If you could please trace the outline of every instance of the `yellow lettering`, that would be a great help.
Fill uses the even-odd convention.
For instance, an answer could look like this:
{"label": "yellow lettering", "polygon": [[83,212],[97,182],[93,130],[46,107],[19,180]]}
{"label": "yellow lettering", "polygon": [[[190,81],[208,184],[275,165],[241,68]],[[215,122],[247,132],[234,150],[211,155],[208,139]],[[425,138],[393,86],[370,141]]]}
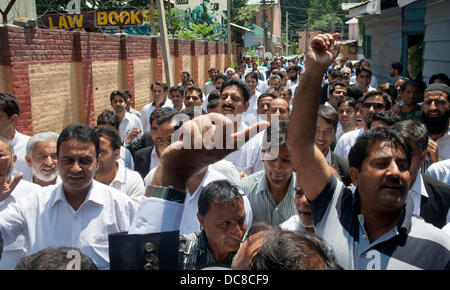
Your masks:
{"label": "yellow lettering", "polygon": [[108,19],[110,24],[115,25],[118,23],[118,13],[114,11],[113,11],[109,13]]}
{"label": "yellow lettering", "polygon": [[119,19],[120,23],[124,24],[126,25],[130,23],[130,15],[128,11],[122,11],[119,16]]}
{"label": "yellow lettering", "polygon": [[65,17],[64,16],[60,16],[59,19],[59,27],[60,29],[64,28],[67,29],[69,28]]}
{"label": "yellow lettering", "polygon": [[103,11],[99,11],[101,12],[97,12],[97,26],[107,25],[108,22],[107,17],[107,12]]}
{"label": "yellow lettering", "polygon": [[68,16],[68,19],[70,27],[73,28],[75,23],[78,28],[81,28],[83,24],[83,15],[75,15],[73,16]]}
{"label": "yellow lettering", "polygon": [[131,24],[142,24],[141,20],[138,18],[140,17],[138,17],[141,12],[140,10],[136,11],[132,10],[134,11],[131,11],[131,17],[130,15],[131,20]]}
{"label": "yellow lettering", "polygon": [[54,26],[52,17],[48,17],[49,25],[50,29],[58,29],[58,27]]}

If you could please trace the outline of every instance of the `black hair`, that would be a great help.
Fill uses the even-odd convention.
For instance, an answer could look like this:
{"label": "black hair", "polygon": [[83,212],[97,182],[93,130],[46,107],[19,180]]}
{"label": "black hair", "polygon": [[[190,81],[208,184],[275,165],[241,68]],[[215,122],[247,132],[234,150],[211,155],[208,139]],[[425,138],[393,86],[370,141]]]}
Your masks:
{"label": "black hair", "polygon": [[386,93],[391,96],[392,101],[393,100],[396,100],[398,96],[398,93],[396,88],[393,84],[387,83],[382,84],[378,85],[377,89]]}
{"label": "black hair", "polygon": [[182,74],[186,74],[189,79],[190,77],[191,76],[189,72],[185,71],[183,71]]}
{"label": "black hair", "polygon": [[162,86],[165,93],[169,88],[168,85],[165,83],[158,81],[156,81],[152,83],[151,86],[151,90],[153,90],[154,86],[159,85],[157,86]]}
{"label": "black hair", "polygon": [[245,80],[247,80],[247,78],[252,78],[256,80],[257,81],[259,80],[258,76],[253,71],[248,73],[245,75]]}
{"label": "black hair", "polygon": [[74,255],[80,255],[80,270],[98,270],[97,266],[94,263],[91,258],[80,252],[80,250],[75,248],[69,247],[61,247],[57,248],[47,248],[25,257],[20,260],[16,265],[15,270],[72,270],[72,261],[77,258],[71,254],[71,250]]}
{"label": "black hair", "polygon": [[332,81],[329,85],[329,91],[330,95],[332,95],[336,88],[336,86],[340,86],[346,88],[344,89],[348,89],[348,87],[344,82],[335,80],[336,81]]}
{"label": "black hair", "polygon": [[345,97],[341,99],[340,99],[337,104],[337,108],[338,108],[343,104],[347,104],[352,107],[355,108],[357,103],[358,102],[354,99],[350,97]]}
{"label": "black hair", "polygon": [[115,129],[119,130],[120,124],[121,123],[119,117],[116,115],[115,115],[113,111],[109,110],[105,110],[100,114],[98,115],[97,120],[97,126],[106,125],[110,125],[114,127]]}
{"label": "black hair", "polygon": [[209,100],[207,104],[207,108],[209,112],[210,109],[214,109],[217,108],[219,104],[219,100],[217,99],[212,99],[214,100]]}
{"label": "black hair", "polygon": [[369,76],[372,76],[372,72],[370,68],[366,66],[360,66],[360,67],[356,69],[356,76],[357,76],[362,72],[367,72],[371,75]]}
{"label": "black hair", "polygon": [[195,92],[199,93],[199,96],[202,100],[203,98],[203,93],[201,89],[199,87],[195,86],[192,86],[188,87],[185,91],[186,93],[185,94],[186,96],[187,92],[193,91],[197,91]]}
{"label": "black hair", "polygon": [[370,97],[377,96],[381,96],[385,104],[385,109],[386,111],[391,109],[392,105],[392,101],[391,96],[384,92],[374,91],[370,91],[372,92],[368,92],[364,95],[363,102]]}
{"label": "black hair", "polygon": [[314,234],[307,232],[283,230],[275,226],[269,229],[261,228],[265,231],[259,239],[264,239],[257,253],[250,262],[249,267],[250,270],[342,270],[342,267],[338,265],[333,251],[322,238]]}
{"label": "black hair", "polygon": [[391,66],[393,69],[397,70],[399,74],[401,74],[403,70],[403,65],[401,63],[397,62],[398,63],[392,63]]}
{"label": "black hair", "polygon": [[239,199],[243,202],[242,197],[239,191],[237,186],[231,183],[227,180],[218,180],[210,183],[204,187],[200,194],[198,201],[198,212],[201,216],[205,216],[208,212],[210,208],[212,202],[223,204],[231,201]]}
{"label": "black hair", "polygon": [[12,118],[10,117],[15,114],[20,115],[20,108],[19,103],[17,99],[13,94],[7,93],[0,93],[0,109],[4,111],[8,116],[8,118]]}
{"label": "black hair", "polygon": [[169,121],[170,121],[175,114],[178,112],[171,108],[156,108],[151,114],[149,119],[150,123],[150,127],[155,119],[157,121],[157,125],[159,125],[164,122]]}
{"label": "black hair", "polygon": [[178,85],[177,85],[175,86],[170,87],[169,92],[169,96],[172,92],[177,91],[179,91],[183,97],[185,93],[185,91],[182,86]]}
{"label": "black hair", "polygon": [[[195,106],[189,106],[191,107],[187,107],[183,109],[180,113],[182,114],[186,114],[189,118],[191,121],[195,116],[196,118],[195,113],[195,108],[196,110]],[[207,113],[202,110],[201,109],[201,114],[205,114]]]}
{"label": "black hair", "polygon": [[118,96],[122,97],[122,98],[126,103],[128,99],[128,95],[122,90],[115,90],[111,92],[110,97],[110,102],[112,102],[114,98],[114,96],[118,95]]}
{"label": "black hair", "polygon": [[365,121],[368,128],[370,129],[373,122],[376,121],[380,121],[387,125],[389,127],[401,121],[401,117],[391,111],[382,111],[378,112],[374,112],[368,115]]}
{"label": "black hair", "polygon": [[400,89],[403,93],[408,86],[413,86],[417,88],[419,90],[420,90],[420,86],[418,82],[414,80],[409,80],[405,82],[400,88]]}
{"label": "black hair", "polygon": [[88,127],[89,126],[82,124],[76,123],[70,125],[63,130],[59,136],[57,142],[57,154],[59,157],[60,147],[62,143],[71,139],[74,139],[79,142],[84,143],[88,143],[92,142],[94,144],[96,152],[96,156],[97,158],[100,150],[99,138],[92,128]]}
{"label": "black hair", "polygon": [[441,81],[449,86],[450,86],[450,80],[448,76],[446,74],[442,73],[438,73],[433,75],[432,75],[429,80],[429,84],[435,83],[434,82],[436,79],[441,80]]}
{"label": "black hair", "polygon": [[322,118],[329,124],[333,125],[333,126],[336,130],[338,123],[338,115],[336,111],[328,106],[324,105],[320,105],[318,111],[318,116]]}
{"label": "black hair", "polygon": [[213,100],[221,98],[220,97],[220,91],[218,90],[213,90],[208,96],[208,102]]}
{"label": "black hair", "polygon": [[408,162],[408,168],[411,161],[411,151],[410,146],[401,135],[394,131],[387,128],[381,127],[377,127],[364,132],[361,136],[359,136],[356,140],[355,144],[352,146],[348,155],[349,166],[361,170],[362,164],[365,159],[369,154],[368,150],[371,145],[385,141],[390,143],[395,146],[403,149],[406,154]]}
{"label": "black hair", "polygon": [[249,101],[250,97],[250,93],[251,89],[250,89],[249,85],[240,79],[227,79],[223,85],[220,90],[220,94],[222,95],[223,91],[226,87],[232,86],[236,86],[242,91],[244,99],[244,103],[246,103]]}
{"label": "black hair", "polygon": [[110,140],[110,146],[114,151],[116,150],[120,150],[121,146],[121,138],[118,130],[110,127],[94,127],[93,129],[99,138],[102,137],[107,139]]}
{"label": "black hair", "polygon": [[411,140],[415,142],[420,153],[424,152],[427,148],[428,144],[428,132],[425,125],[421,123],[411,120],[406,120],[397,123],[392,126],[392,130],[398,131],[407,140]]}
{"label": "black hair", "polygon": [[347,92],[347,96],[352,98],[356,100],[357,100],[365,95],[364,94],[362,90],[360,85],[358,84],[353,84],[349,86],[348,85]]}
{"label": "black hair", "polygon": [[258,97],[257,104],[259,104],[259,101],[263,98],[270,97],[274,99],[278,98],[278,96],[274,94],[269,92],[266,92],[262,94]]}
{"label": "black hair", "polygon": [[215,77],[214,82],[214,83],[217,82],[218,79],[224,79],[225,83],[228,79],[228,77],[224,74],[219,74]]}

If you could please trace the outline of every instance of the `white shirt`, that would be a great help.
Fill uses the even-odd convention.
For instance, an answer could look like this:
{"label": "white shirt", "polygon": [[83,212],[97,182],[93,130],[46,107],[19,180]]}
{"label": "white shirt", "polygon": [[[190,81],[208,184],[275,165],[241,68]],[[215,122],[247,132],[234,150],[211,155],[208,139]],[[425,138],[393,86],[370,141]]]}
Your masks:
{"label": "white shirt", "polygon": [[450,223],[449,223],[441,229],[444,231],[450,238]]}
{"label": "white shirt", "polygon": [[[25,237],[21,233],[14,242],[7,244],[3,245],[3,251],[0,262],[0,270],[14,270],[16,265],[20,259],[26,256],[25,241]],[[33,191],[42,188],[37,184],[31,183],[22,179],[17,185],[13,192],[7,197],[4,201],[0,202],[0,212],[7,208],[8,204],[15,203],[19,199]]]}
{"label": "white shirt", "polygon": [[436,142],[438,146],[439,156],[440,156],[442,160],[450,159],[450,129],[446,132],[448,133],[443,135],[443,136],[436,140],[434,141]]}
{"label": "white shirt", "polygon": [[[245,172],[248,176],[258,171],[257,168],[259,168],[262,162],[260,156],[263,138],[263,132],[260,132],[243,145],[241,148],[227,155],[224,159],[233,163],[240,172]],[[245,130],[247,127],[242,121],[237,131],[238,132]]]}
{"label": "white shirt", "polygon": [[25,245],[28,255],[50,247],[60,247],[64,246],[77,248],[84,254],[90,257],[99,269],[109,269],[109,259],[108,234],[128,231],[137,207],[129,197],[115,189],[93,180],[86,199],[76,212],[67,201],[64,193],[62,184],[44,187],[31,193],[11,204],[4,210],[0,211],[0,229],[3,240],[6,244],[15,241],[18,236],[22,234],[25,236]]}
{"label": "white shirt", "polygon": [[[141,132],[149,132],[150,130],[150,121],[149,121],[151,114],[155,109],[154,102],[151,103],[146,105],[145,105],[142,110],[140,120],[142,125],[143,131]],[[166,99],[164,102],[164,105],[161,106],[164,108],[169,107],[173,108],[173,104],[170,99]]]}
{"label": "white shirt", "polygon": [[358,137],[364,133],[364,128],[360,128],[346,133],[341,136],[338,141],[334,150],[334,153],[338,154],[340,156],[345,159],[348,159],[348,155],[351,148],[354,144],[357,138]]}
{"label": "white shirt", "polygon": [[13,177],[14,176],[21,172],[25,175],[30,174],[31,170],[28,166],[25,159],[26,152],[26,148],[28,141],[31,137],[23,134],[22,134],[16,130],[14,138],[12,140],[13,147],[14,149],[14,153],[17,157],[16,163],[14,168],[12,172]]}
{"label": "white shirt", "polygon": [[420,215],[421,197],[422,196],[428,197],[429,196],[426,190],[420,171],[419,171],[416,178],[414,183],[408,193],[409,193],[412,198],[414,202],[414,208],[413,213],[418,216]]}
{"label": "white shirt", "polygon": [[131,141],[135,141],[137,138],[142,136],[144,131],[143,130],[142,124],[140,120],[137,116],[130,113],[126,112],[124,118],[120,124],[119,130],[121,138],[121,140],[123,143],[131,131],[135,128],[139,128],[141,131],[141,133]]}
{"label": "white shirt", "polygon": [[130,150],[123,146],[121,146],[120,151],[120,156],[118,162],[122,163],[123,166],[129,169],[134,170],[134,162],[133,157],[130,151]]}
{"label": "white shirt", "polygon": [[110,186],[128,195],[132,200],[136,202],[136,205],[139,205],[140,202],[145,193],[144,183],[139,173],[135,171],[126,168],[118,162],[118,170],[116,175],[114,179],[111,183]]}
{"label": "white shirt", "polygon": [[259,80],[258,81],[258,86],[257,84],[256,90],[260,92],[261,94],[266,92],[270,87],[265,81]]}
{"label": "white shirt", "polygon": [[304,227],[301,224],[299,216],[297,214],[290,217],[290,218],[279,225],[280,227],[281,228],[285,230],[298,231],[304,231]]}
{"label": "white shirt", "polygon": [[151,157],[149,171],[157,167],[160,161],[160,159],[158,155],[156,150],[156,146],[154,146],[151,153]]}
{"label": "white shirt", "polygon": [[447,184],[448,185],[450,185],[450,159],[445,160],[441,161],[431,164],[426,171],[426,175],[427,174],[440,181]]}
{"label": "white shirt", "polygon": [[253,124],[258,121],[257,108],[257,104],[258,98],[261,94],[260,92],[256,91],[255,90],[255,94],[250,98],[249,102],[249,106],[246,112],[243,113],[242,118],[242,122],[249,126]]}
{"label": "white shirt", "polygon": [[208,96],[211,92],[215,90],[216,88],[212,82],[213,81],[210,81],[204,84],[204,88],[203,92],[205,96]]}
{"label": "white shirt", "polygon": [[197,232],[201,230],[200,224],[197,217],[198,209],[198,199],[201,192],[205,186],[214,181],[218,180],[222,180],[226,179],[226,177],[214,169],[208,166],[208,169],[200,184],[193,194],[190,193],[186,185],[186,198],[184,204],[184,209],[180,226],[180,235]]}
{"label": "white shirt", "polygon": [[296,79],[298,80],[294,82],[289,79],[286,84],[286,87],[290,89],[291,89],[292,93],[293,95],[294,93],[296,88],[299,84],[299,79]]}

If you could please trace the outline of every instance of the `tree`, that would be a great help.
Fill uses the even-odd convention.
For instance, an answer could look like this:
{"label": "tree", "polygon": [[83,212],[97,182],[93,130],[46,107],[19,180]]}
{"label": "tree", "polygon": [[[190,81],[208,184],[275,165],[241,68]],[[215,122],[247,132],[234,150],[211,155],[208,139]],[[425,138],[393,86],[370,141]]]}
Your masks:
{"label": "tree", "polygon": [[[332,15],[328,14],[324,15],[323,15],[318,19],[312,22],[311,29],[313,31],[332,32],[332,25],[333,19]],[[342,28],[344,23],[340,17],[335,16],[335,31],[340,31]]]}
{"label": "tree", "polygon": [[233,23],[243,26],[254,23],[255,18],[257,14],[260,10],[260,5],[245,5],[247,6],[240,7],[238,11],[238,15],[233,18]]}

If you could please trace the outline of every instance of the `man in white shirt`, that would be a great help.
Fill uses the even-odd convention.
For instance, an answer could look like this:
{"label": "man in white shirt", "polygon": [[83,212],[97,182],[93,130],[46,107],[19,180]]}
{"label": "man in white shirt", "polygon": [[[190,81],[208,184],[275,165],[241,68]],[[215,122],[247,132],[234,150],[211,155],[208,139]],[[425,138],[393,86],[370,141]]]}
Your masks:
{"label": "man in white shirt", "polygon": [[[5,244],[13,243],[20,234],[24,235],[27,254],[31,254],[46,248],[64,246],[75,247],[93,260],[99,269],[107,269],[109,264],[108,235],[114,233],[128,231],[136,209],[135,205],[129,197],[113,188],[107,186],[93,180],[98,163],[99,141],[94,131],[85,125],[75,124],[64,129],[58,139],[57,146],[58,168],[62,183],[58,185],[49,186],[33,192],[11,204],[5,209],[0,212],[0,231]],[[4,175],[0,175],[0,181],[3,185],[1,195],[3,201],[9,194],[8,190],[15,179],[10,184]]]}
{"label": "man in white shirt", "polygon": [[100,151],[98,159],[98,168],[95,175],[95,180],[112,187],[126,194],[137,204],[138,206],[145,192],[144,182],[138,172],[125,168],[121,163],[117,162],[120,155],[120,137],[116,129],[106,127],[95,127],[94,130],[98,136],[100,141]]}
{"label": "man in white shirt", "polygon": [[13,170],[12,174],[15,175],[19,173],[29,174],[30,169],[27,165],[25,160],[26,150],[26,146],[28,141],[30,137],[20,133],[16,130],[17,122],[20,114],[20,110],[19,103],[17,99],[14,95],[7,93],[0,93],[0,133],[1,133],[11,138],[14,147],[14,151],[17,157],[16,165]]}
{"label": "man in white shirt", "polygon": [[143,132],[148,132],[150,129],[150,123],[149,119],[151,114],[156,108],[167,107],[173,107],[173,103],[167,97],[169,88],[167,84],[159,81],[156,81],[151,84],[151,89],[153,97],[153,102],[144,106],[142,110],[140,119],[143,128]]}
{"label": "man in white shirt", "polygon": [[257,111],[257,105],[258,97],[262,94],[256,90],[256,88],[258,84],[258,77],[255,73],[251,72],[245,76],[245,82],[249,85],[250,89],[250,93],[251,97],[249,101],[249,106],[247,110],[243,115],[243,122],[247,125],[249,125],[258,120]]}
{"label": "man in white shirt", "polygon": [[[20,180],[21,174],[16,177],[15,181],[10,179],[15,163],[16,157],[14,154],[12,143],[9,137],[0,134],[0,179],[6,181],[6,184],[11,183],[11,193],[2,201],[0,201],[0,211],[4,210],[9,204],[16,202],[16,200],[35,190],[39,189],[40,186],[24,180]],[[25,239],[23,235],[19,235],[14,242],[3,245],[3,250],[0,261],[0,270],[14,270],[17,263],[22,257],[26,256],[25,243]],[[17,187],[13,185],[17,183]],[[4,194],[8,194],[8,192],[4,192]]]}
{"label": "man in white shirt", "polygon": [[138,137],[142,136],[143,128],[140,120],[137,116],[127,112],[126,108],[127,104],[127,96],[124,92],[119,90],[116,90],[111,93],[110,98],[110,103],[114,111],[115,115],[119,117],[120,123],[120,132],[121,140],[124,144],[128,144],[134,140]]}
{"label": "man in white shirt", "polygon": [[27,146],[27,153],[25,157],[27,164],[31,170],[31,174],[24,175],[24,180],[34,183],[43,187],[46,186],[56,184],[58,179],[56,143],[59,136],[57,133],[51,132],[42,132],[36,134],[29,139]]}
{"label": "man in white shirt", "polygon": [[450,159],[446,159],[446,160],[441,161],[431,164],[426,171],[426,174],[450,186]]}
{"label": "man in white shirt", "polygon": [[[237,79],[229,79],[223,86],[219,100],[219,107],[221,114],[232,120],[234,125],[233,132],[237,132],[244,131],[247,127],[242,121],[242,114],[249,108],[250,87],[245,83]],[[245,144],[238,150],[228,155],[225,159],[233,163],[240,172],[248,175],[254,173],[258,164],[258,161],[261,148],[262,139],[262,135],[259,138],[255,137]]]}
{"label": "man in white shirt", "polygon": [[212,91],[216,89],[214,82],[216,76],[219,75],[219,71],[217,68],[213,67],[208,70],[209,78],[210,76],[210,81],[206,82],[204,85],[204,90],[205,96],[208,96]]}
{"label": "man in white shirt", "polygon": [[[392,103],[390,96],[383,92],[372,91],[368,93],[364,96],[362,109],[363,113],[363,117],[364,123],[366,122],[367,118],[370,113],[376,112],[387,111],[391,109]],[[366,123],[363,128],[351,131],[342,135],[338,141],[335,148],[334,152],[345,159],[349,158],[348,157],[348,153],[358,137],[364,133],[364,131],[369,129]]]}

